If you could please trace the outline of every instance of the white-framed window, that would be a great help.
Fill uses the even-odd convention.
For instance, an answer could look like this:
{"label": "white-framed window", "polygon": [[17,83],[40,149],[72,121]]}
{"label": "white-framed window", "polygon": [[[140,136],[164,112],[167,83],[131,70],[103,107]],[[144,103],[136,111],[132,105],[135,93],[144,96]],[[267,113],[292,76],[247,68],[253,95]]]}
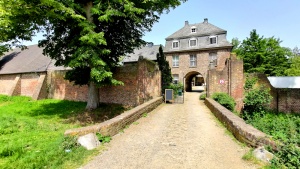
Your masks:
{"label": "white-framed window", "polygon": [[211,52],[213,53],[209,53],[209,59],[210,65],[215,66],[217,66],[217,53],[215,52]]}
{"label": "white-framed window", "polygon": [[174,55],[172,58],[172,66],[175,67],[179,67],[179,56],[178,55]]}
{"label": "white-framed window", "polygon": [[192,26],[191,29],[191,33],[196,33],[197,29],[196,26]]}
{"label": "white-framed window", "polygon": [[175,40],[177,41],[173,41],[172,44],[172,48],[174,49],[179,48],[179,41]]}
{"label": "white-framed window", "polygon": [[191,54],[190,57],[190,67],[196,67],[197,65],[197,58],[195,54]]}
{"label": "white-framed window", "polygon": [[195,38],[193,38],[189,40],[189,45],[190,47],[194,47],[197,46],[197,39]]}
{"label": "white-framed window", "polygon": [[210,36],[209,38],[210,44],[217,44],[217,39],[218,41],[217,36]]}
{"label": "white-framed window", "polygon": [[178,84],[179,80],[179,75],[177,74],[172,74],[173,79],[173,83],[176,84]]}

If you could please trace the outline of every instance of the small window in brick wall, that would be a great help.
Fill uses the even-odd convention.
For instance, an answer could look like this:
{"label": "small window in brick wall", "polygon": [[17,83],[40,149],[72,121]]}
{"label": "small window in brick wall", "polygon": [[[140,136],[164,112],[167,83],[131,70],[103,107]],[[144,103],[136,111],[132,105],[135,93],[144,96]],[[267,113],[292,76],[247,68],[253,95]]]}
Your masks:
{"label": "small window in brick wall", "polygon": [[190,67],[196,67],[197,65],[197,59],[195,54],[191,54],[193,55],[190,55]]}
{"label": "small window in brick wall", "polygon": [[213,52],[214,53],[210,53],[209,56],[209,60],[210,64],[209,62],[210,66],[217,66],[217,53]]}
{"label": "small window in brick wall", "polygon": [[180,56],[176,55],[172,57],[172,66],[175,67],[179,67],[179,57]]}

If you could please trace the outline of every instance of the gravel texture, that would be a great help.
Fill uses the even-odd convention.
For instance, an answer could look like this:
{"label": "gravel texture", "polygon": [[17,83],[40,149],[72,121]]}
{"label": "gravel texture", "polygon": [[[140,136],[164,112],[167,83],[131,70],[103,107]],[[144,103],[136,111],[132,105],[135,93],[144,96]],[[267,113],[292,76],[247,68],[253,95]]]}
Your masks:
{"label": "gravel texture", "polygon": [[231,137],[225,133],[226,129],[219,124],[216,119],[202,101],[199,101],[199,93],[185,93],[185,104],[163,104],[153,111],[149,113],[147,117],[143,117],[133,124],[122,133],[115,135],[109,144],[107,150],[97,156],[87,164],[80,168],[85,169],[168,169],[234,169],[257,168],[257,166],[241,159],[242,157],[249,149],[240,145]]}

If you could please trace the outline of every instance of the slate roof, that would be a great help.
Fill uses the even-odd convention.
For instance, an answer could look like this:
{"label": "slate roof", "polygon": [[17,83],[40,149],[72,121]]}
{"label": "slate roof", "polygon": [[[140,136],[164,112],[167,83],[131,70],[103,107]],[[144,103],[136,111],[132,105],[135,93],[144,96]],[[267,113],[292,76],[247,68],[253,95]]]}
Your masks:
{"label": "slate roof", "polygon": [[148,45],[143,46],[139,48],[135,49],[133,53],[126,55],[123,61],[124,63],[129,62],[137,62],[139,58],[139,56],[143,56],[143,57],[148,59],[151,60],[155,61],[157,60],[156,56],[158,52],[159,54],[159,49],[160,45],[146,44]]}
{"label": "slate roof", "polygon": [[[40,72],[44,72],[48,70],[64,70],[71,69],[61,66],[55,66],[55,60],[53,60],[49,57],[43,55],[43,48],[39,48],[38,45],[32,45],[27,47],[29,48],[22,51],[22,50],[18,48],[6,53],[4,56],[0,57],[0,74],[8,74],[25,73]],[[142,47],[134,50],[134,53],[128,55],[124,58],[123,62],[138,62],[139,55],[150,60],[156,60],[156,54],[158,53],[159,45],[147,45]]]}
{"label": "slate roof", "polygon": [[272,86],[276,88],[300,88],[300,76],[296,76],[294,77],[268,77],[269,80]]}
{"label": "slate roof", "polygon": [[42,54],[43,50],[44,49],[40,48],[36,45],[31,45],[33,46],[28,46],[28,49],[21,51],[21,49],[17,48],[10,52],[7,52],[6,55],[2,56],[0,59],[0,74],[8,74],[19,73],[38,72],[42,72],[46,71],[48,67],[51,62],[50,58],[45,56]]}
{"label": "slate roof", "polygon": [[[164,53],[168,53],[189,52],[202,50],[223,49],[230,49],[232,48],[232,44],[228,42],[226,37],[227,35],[227,31],[209,23],[207,18],[205,18],[203,23],[190,24],[186,20],[184,27],[183,27],[171,35],[166,38],[166,42],[164,50]],[[216,37],[217,39],[217,43],[210,44],[210,37]],[[191,39],[196,40],[196,45],[194,46],[190,46],[190,41]],[[173,42],[178,42],[179,46],[178,48],[173,48]],[[193,31],[191,30],[196,29]]]}
{"label": "slate roof", "polygon": [[[183,38],[199,36],[204,36],[211,35],[216,34],[214,35],[221,34],[225,34],[228,32],[216,26],[209,23],[208,22],[206,18],[206,21],[202,22],[203,23],[189,24],[188,24],[187,20],[185,26],[174,33],[166,38],[166,40],[169,40]],[[191,29],[192,27],[196,28],[197,31],[195,33],[191,33]]]}

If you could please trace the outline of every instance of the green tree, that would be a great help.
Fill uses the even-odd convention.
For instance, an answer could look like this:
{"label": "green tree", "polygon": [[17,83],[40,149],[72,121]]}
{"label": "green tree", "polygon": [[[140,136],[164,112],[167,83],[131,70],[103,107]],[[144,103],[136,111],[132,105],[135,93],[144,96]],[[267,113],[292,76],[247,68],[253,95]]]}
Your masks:
{"label": "green tree", "polygon": [[241,41],[238,40],[238,38],[233,38],[231,42],[232,46],[233,44],[232,52],[236,53],[238,48],[239,48],[239,46],[241,42]]}
{"label": "green tree", "polygon": [[159,53],[157,55],[157,60],[159,67],[159,68],[161,72],[161,85],[162,93],[164,93],[165,89],[168,88],[168,87],[172,81],[171,69],[169,65],[169,63],[166,59],[165,55],[164,55],[162,46],[160,45],[159,49]]}
{"label": "green tree", "polygon": [[30,0],[7,0],[5,2],[0,0],[0,56],[6,50],[15,46],[24,48],[21,42],[23,40],[31,40],[34,35],[38,32],[44,32],[44,39],[39,42],[39,46],[44,48],[44,53],[57,61],[56,66],[64,66],[73,68],[66,74],[66,78],[80,85],[87,84],[89,87],[87,109],[93,109],[99,106],[99,87],[106,85],[120,85],[123,83],[113,78],[113,71],[120,61],[120,57],[132,52],[134,48],[146,43],[141,39],[145,31],[150,31],[154,23],[158,21],[160,14],[170,8],[175,7],[186,0],[158,0],[154,1],[150,0],[112,0],[108,1],[100,0]]}
{"label": "green tree", "polygon": [[289,68],[285,70],[285,74],[288,76],[300,76],[300,56],[296,56],[292,58],[290,58],[291,65],[290,68]]}
{"label": "green tree", "polygon": [[300,49],[296,46],[292,51],[294,56],[300,56]]}
{"label": "green tree", "polygon": [[289,66],[288,57],[292,55],[291,51],[287,48],[280,46],[281,40],[273,37],[269,38],[260,37],[256,30],[250,31],[250,37],[245,39],[235,51],[239,57],[243,59],[244,63],[244,68],[245,72],[250,73],[257,72],[264,73],[270,76],[280,76],[285,75],[284,70],[290,67]]}

